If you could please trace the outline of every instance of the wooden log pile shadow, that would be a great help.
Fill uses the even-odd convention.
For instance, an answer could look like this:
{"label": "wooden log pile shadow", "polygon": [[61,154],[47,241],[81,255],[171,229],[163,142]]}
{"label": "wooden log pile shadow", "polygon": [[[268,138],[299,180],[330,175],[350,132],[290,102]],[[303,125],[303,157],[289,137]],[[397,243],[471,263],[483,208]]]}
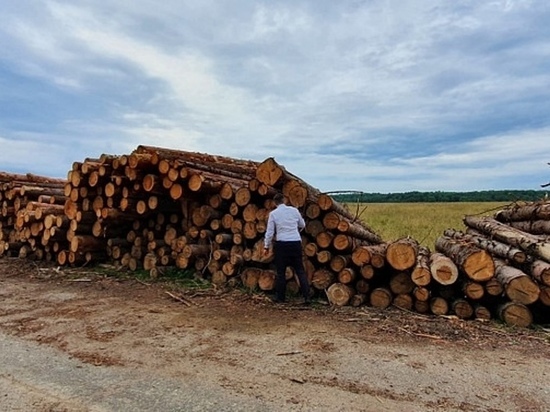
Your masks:
{"label": "wooden log pile shadow", "polygon": [[[525,327],[535,323],[548,323],[550,300],[550,247],[546,241],[550,231],[550,203],[544,202],[511,206],[491,218],[471,216],[464,217],[465,231],[448,229],[437,239],[433,251],[409,237],[385,241],[348,208],[289,172],[271,157],[262,162],[141,145],[128,155],[103,155],[74,162],[65,179],[52,179],[40,176],[0,173],[0,199],[2,207],[0,219],[0,254],[51,261],[74,266],[104,262],[132,271],[145,270],[154,279],[174,269],[188,270],[215,284],[271,292],[274,288],[275,273],[271,256],[263,256],[263,241],[274,194],[280,192],[304,215],[306,227],[302,234],[304,264],[313,295],[334,305],[369,306],[382,309],[392,306],[425,314],[457,316],[462,319],[500,319],[508,324]],[[288,290],[298,292],[297,276],[289,269],[287,273]]]}

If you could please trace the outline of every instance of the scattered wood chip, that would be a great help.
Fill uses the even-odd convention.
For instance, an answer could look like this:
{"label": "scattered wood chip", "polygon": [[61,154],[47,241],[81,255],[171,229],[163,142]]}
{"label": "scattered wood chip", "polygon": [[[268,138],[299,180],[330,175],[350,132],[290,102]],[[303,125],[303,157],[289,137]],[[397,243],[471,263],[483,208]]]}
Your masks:
{"label": "scattered wood chip", "polygon": [[296,383],[303,384],[305,383],[305,381],[299,378],[290,378],[291,381]]}

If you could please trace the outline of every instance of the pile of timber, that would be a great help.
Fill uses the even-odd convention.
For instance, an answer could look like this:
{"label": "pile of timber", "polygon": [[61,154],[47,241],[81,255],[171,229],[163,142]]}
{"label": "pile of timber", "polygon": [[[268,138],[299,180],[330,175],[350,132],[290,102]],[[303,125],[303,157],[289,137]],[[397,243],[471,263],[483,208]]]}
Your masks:
{"label": "pile of timber", "polygon": [[65,180],[30,174],[16,174],[0,172],[0,200],[1,204],[0,227],[0,255],[13,256],[32,259],[53,261],[56,255],[66,244],[65,232],[68,222],[64,214],[64,204],[65,200],[64,191]]}
{"label": "pile of timber", "polygon": [[516,204],[498,212],[493,217],[465,216],[463,220],[466,230],[447,229],[435,242],[434,251],[419,245],[414,239],[406,238],[384,243],[386,251],[381,265],[376,267],[368,279],[367,295],[341,282],[332,283],[327,292],[332,303],[343,305],[359,305],[365,302],[374,307],[385,308],[391,305],[421,313],[440,315],[453,315],[463,319],[499,319],[510,325],[526,327],[534,323],[547,324],[550,320],[550,202],[540,202]]}
{"label": "pile of timber", "polygon": [[146,269],[155,277],[172,268],[192,269],[216,283],[244,283],[247,287],[273,290],[275,275],[271,265],[272,258],[263,256],[263,240],[275,192],[281,192],[308,217],[303,237],[308,258],[305,263],[310,279],[322,289],[334,279],[332,272],[328,275],[325,268],[330,265],[337,274],[345,269],[355,249],[382,243],[381,238],[343,206],[288,172],[270,157],[262,163],[200,153],[139,145],[130,155],[112,156],[107,155],[74,163],[65,188],[66,200],[64,210],[70,226],[67,234],[69,249],[58,254],[58,264],[66,264],[66,254],[75,254],[78,262],[104,258],[131,270]]}
{"label": "pile of timber", "polygon": [[[263,256],[263,241],[274,194],[280,192],[304,215],[306,227],[302,234],[305,268],[313,293],[334,305],[369,306],[384,309],[391,305],[425,314],[454,315],[462,319],[484,319],[499,318],[511,325],[528,326],[534,322],[547,323],[550,303],[550,249],[545,242],[550,230],[550,203],[518,205],[497,213],[493,218],[465,216],[466,232],[448,229],[437,240],[433,251],[409,237],[386,242],[348,208],[289,172],[271,157],[261,162],[147,146],[138,146],[132,153],[125,155],[104,155],[74,163],[65,180],[28,175],[0,174],[2,209],[0,254],[55,261],[60,265],[79,265],[106,261],[129,270],[147,270],[153,279],[173,269],[189,269],[216,284],[271,291],[274,287],[275,273],[271,256]],[[297,292],[299,287],[295,274],[289,268],[287,272],[288,288]]]}

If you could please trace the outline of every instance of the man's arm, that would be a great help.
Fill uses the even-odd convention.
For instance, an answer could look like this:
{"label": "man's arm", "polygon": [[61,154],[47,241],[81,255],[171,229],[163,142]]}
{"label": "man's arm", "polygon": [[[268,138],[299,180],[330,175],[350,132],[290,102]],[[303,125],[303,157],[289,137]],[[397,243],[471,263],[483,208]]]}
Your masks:
{"label": "man's arm", "polygon": [[298,227],[299,231],[302,231],[305,227],[305,222],[302,216],[298,210],[296,208],[296,212],[298,216]]}
{"label": "man's arm", "polygon": [[264,240],[264,249],[268,250],[271,246],[273,238],[275,231],[275,227],[274,220],[271,214],[270,214],[268,218],[268,220],[265,237]]}

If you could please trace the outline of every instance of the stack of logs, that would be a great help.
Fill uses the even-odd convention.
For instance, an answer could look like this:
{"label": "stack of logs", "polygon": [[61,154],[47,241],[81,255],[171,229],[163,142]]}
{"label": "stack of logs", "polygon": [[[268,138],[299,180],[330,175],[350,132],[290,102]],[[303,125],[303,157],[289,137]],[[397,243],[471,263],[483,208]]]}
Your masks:
{"label": "stack of logs", "polygon": [[30,174],[22,174],[0,173],[0,199],[1,205],[0,228],[0,255],[17,256],[23,258],[32,258],[40,260],[54,260],[57,252],[67,245],[65,233],[69,220],[64,216],[64,187],[66,180],[56,179]]}
{"label": "stack of logs", "polygon": [[[66,254],[76,254],[78,263],[96,259],[103,253],[116,264],[134,270],[141,268],[150,271],[152,277],[172,268],[196,270],[217,284],[242,282],[248,287],[272,290],[275,276],[270,264],[272,257],[263,257],[263,240],[273,196],[278,191],[284,193],[290,203],[300,209],[308,218],[303,237],[308,258],[305,263],[309,278],[323,290],[334,280],[334,272],[356,277],[348,267],[353,249],[381,244],[383,240],[341,205],[288,172],[271,158],[261,163],[211,155],[144,146],[140,146],[128,156],[105,156],[74,163],[65,188],[65,213],[71,225],[66,237],[70,243]],[[57,263],[66,264],[63,251]],[[326,271],[328,265],[334,271]]]}
{"label": "stack of logs", "polygon": [[[130,155],[106,155],[73,163],[66,180],[27,175],[0,174],[0,199],[2,203],[0,254],[56,261],[60,265],[80,265],[106,261],[130,270],[147,270],[153,279],[173,269],[189,269],[219,285],[244,286],[265,291],[273,291],[275,275],[271,256],[263,256],[263,239],[274,194],[281,191],[291,204],[300,210],[307,223],[302,235],[305,268],[314,294],[335,305],[370,306],[384,308],[393,305],[421,313],[483,319],[498,317],[511,325],[528,326],[534,321],[547,322],[550,299],[550,247],[543,242],[550,231],[550,203],[515,206],[500,212],[492,218],[467,216],[464,220],[466,232],[450,229],[437,239],[434,252],[410,237],[384,242],[358,215],[289,172],[271,157],[261,162],[139,145]],[[289,289],[297,291],[299,287],[294,273],[289,269],[287,275]]]}

